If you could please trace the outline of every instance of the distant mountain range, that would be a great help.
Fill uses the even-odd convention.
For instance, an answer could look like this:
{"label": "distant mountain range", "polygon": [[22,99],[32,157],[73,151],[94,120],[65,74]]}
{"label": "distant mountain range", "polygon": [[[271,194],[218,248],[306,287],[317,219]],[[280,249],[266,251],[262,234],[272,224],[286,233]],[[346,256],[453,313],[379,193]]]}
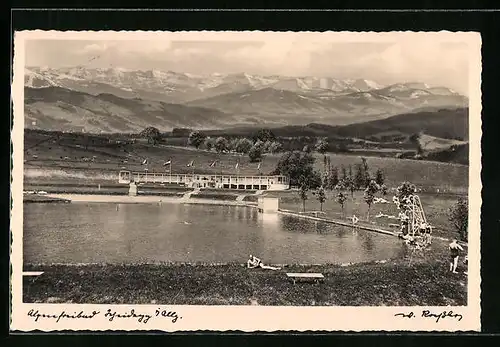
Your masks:
{"label": "distant mountain range", "polygon": [[336,93],[348,93],[366,91],[384,87],[375,82],[367,80],[340,80],[332,78],[267,76],[252,75],[247,73],[198,75],[168,71],[150,70],[145,71],[116,68],[96,68],[74,67],[57,69],[38,67],[25,68],[25,86],[35,88],[57,86],[88,93],[96,95],[102,93],[112,93],[122,97],[152,98],[156,100],[179,103],[229,93],[245,92],[269,87],[278,90],[285,90],[295,92],[317,92],[330,91]]}
{"label": "distant mountain range", "polygon": [[419,109],[436,110],[444,108],[467,107],[469,99],[446,87],[431,87],[423,83],[403,83],[386,86],[367,80],[341,80],[328,77],[295,77],[250,75],[245,73],[198,75],[157,70],[135,71],[116,68],[105,69],[78,67],[56,69],[35,67],[25,68],[26,126],[51,130],[69,130],[81,129],[99,132],[136,131],[149,124],[165,131],[175,127],[193,127],[207,129],[257,125],[276,126],[322,123],[332,125],[340,125],[382,119],[397,114],[414,112]]}

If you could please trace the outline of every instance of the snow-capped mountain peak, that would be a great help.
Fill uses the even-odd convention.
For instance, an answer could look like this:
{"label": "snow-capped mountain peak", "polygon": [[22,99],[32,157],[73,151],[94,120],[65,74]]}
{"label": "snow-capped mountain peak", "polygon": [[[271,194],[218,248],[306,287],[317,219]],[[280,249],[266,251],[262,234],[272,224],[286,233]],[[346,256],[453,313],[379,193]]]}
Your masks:
{"label": "snow-capped mountain peak", "polygon": [[[414,92],[420,90],[436,95],[444,96],[459,95],[446,87],[430,87],[424,83],[418,82],[399,83],[388,86],[384,86],[375,81],[361,78],[353,79],[338,79],[330,77],[313,76],[291,77],[275,75],[261,75],[244,72],[227,74],[221,73],[199,74],[174,72],[157,69],[143,70],[134,70],[118,67],[95,68],[82,66],[74,66],[60,68],[38,67],[28,67],[25,72],[25,86],[38,88],[49,86],[57,86],[93,94],[117,92],[120,96],[130,96],[122,93],[128,92],[132,98],[143,97],[177,103],[181,103],[193,100],[208,98],[219,95],[231,93],[242,93],[269,88],[279,91],[286,91],[315,97],[326,100],[341,95],[369,92],[377,90],[382,91],[376,98],[393,98],[397,93],[400,97],[417,98],[424,92]],[[366,94],[365,98],[375,96]]]}

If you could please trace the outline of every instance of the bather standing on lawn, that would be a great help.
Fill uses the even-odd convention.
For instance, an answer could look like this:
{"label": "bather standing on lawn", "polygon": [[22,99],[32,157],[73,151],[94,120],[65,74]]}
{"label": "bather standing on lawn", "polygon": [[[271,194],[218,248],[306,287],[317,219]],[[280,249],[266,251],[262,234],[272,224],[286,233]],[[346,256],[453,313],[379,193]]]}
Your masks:
{"label": "bather standing on lawn", "polygon": [[449,246],[450,254],[450,270],[454,273],[458,273],[456,270],[457,268],[459,256],[459,251],[463,251],[463,249],[458,243],[456,239],[453,239]]}
{"label": "bather standing on lawn", "polygon": [[277,270],[281,270],[280,269],[279,267],[275,267],[269,266],[264,265],[260,259],[250,254],[249,259],[247,262],[247,268],[249,268],[251,269],[259,267],[263,269]]}

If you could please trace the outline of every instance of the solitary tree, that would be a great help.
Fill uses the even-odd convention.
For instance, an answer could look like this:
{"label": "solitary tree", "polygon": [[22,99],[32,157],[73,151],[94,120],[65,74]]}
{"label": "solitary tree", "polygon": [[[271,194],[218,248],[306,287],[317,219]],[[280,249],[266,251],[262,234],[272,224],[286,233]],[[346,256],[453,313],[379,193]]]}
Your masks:
{"label": "solitary tree", "polygon": [[346,188],[344,183],[345,182],[341,180],[335,187],[335,188],[338,192],[337,194],[336,201],[341,205],[342,215],[344,217],[345,217],[344,208],[347,197],[345,193],[344,192]]}
{"label": "solitary tree", "polygon": [[329,170],[327,184],[326,189],[332,190],[336,188],[334,187],[339,183],[338,170],[336,167],[334,167]]}
{"label": "solitary tree", "polygon": [[311,189],[316,189],[322,186],[323,184],[322,177],[321,179],[321,174],[319,171],[313,170],[308,177],[308,184]]}
{"label": "solitary tree", "polygon": [[258,140],[254,142],[253,145],[259,147],[262,151],[264,148],[265,142],[260,140]]}
{"label": "solitary tree", "polygon": [[380,186],[373,180],[371,180],[364,192],[364,199],[366,203],[368,206],[367,216],[367,220],[369,220],[370,214],[370,210],[375,198],[376,193],[380,190]]}
{"label": "solitary tree", "polygon": [[325,189],[330,189],[330,173],[328,172],[324,172],[322,176],[322,184],[321,186]]}
{"label": "solitary tree", "polygon": [[341,175],[340,180],[344,180],[344,182],[347,178],[347,173],[346,169],[342,164],[341,169]]}
{"label": "solitary tree", "polygon": [[228,140],[224,137],[218,137],[215,142],[215,146],[214,144],[215,149],[218,153],[222,153],[228,149]]}
{"label": "solitary tree", "polygon": [[315,146],[315,150],[319,153],[321,154],[325,154],[328,150],[329,144],[327,138],[323,138],[318,140]]}
{"label": "solitary tree", "polygon": [[421,134],[419,133],[414,133],[409,137],[409,141],[416,147],[416,150],[417,154],[421,155],[423,153],[423,149],[421,145],[420,140]]}
{"label": "solitary tree", "polygon": [[465,198],[460,197],[456,203],[449,211],[449,220],[453,225],[456,231],[459,233],[461,240],[467,241],[468,235],[468,202]]}
{"label": "solitary tree", "polygon": [[205,141],[206,135],[199,131],[193,131],[189,136],[188,140],[188,144],[198,149],[201,145]]}
{"label": "solitary tree", "polygon": [[356,172],[353,180],[355,188],[358,189],[364,188],[365,184],[366,175],[365,175],[363,166],[360,164],[356,164]]}
{"label": "solitary tree", "polygon": [[356,190],[356,186],[354,180],[354,178],[352,172],[352,168],[350,164],[349,167],[346,179],[345,178],[344,183],[346,187],[350,192],[351,194],[351,198],[353,198],[354,192]]}
{"label": "solitary tree", "polygon": [[362,165],[364,177],[363,188],[366,188],[370,182],[371,181],[370,172],[367,160],[367,159],[363,157],[361,158],[362,162]]}
{"label": "solitary tree", "polygon": [[326,200],[326,197],[325,190],[321,185],[317,190],[316,195],[318,202],[319,200],[320,206],[320,211],[322,211],[323,205],[323,204]]}
{"label": "solitary tree", "polygon": [[253,137],[254,142],[256,142],[259,140],[263,142],[270,140],[272,141],[276,139],[276,137],[270,129],[260,129]]}
{"label": "solitary tree", "polygon": [[226,148],[229,151],[233,151],[238,152],[237,148],[240,140],[237,138],[233,138],[229,140],[228,140]]}
{"label": "solitary tree", "polygon": [[384,184],[385,180],[384,174],[382,170],[380,169],[381,168],[377,169],[375,176],[375,180],[377,184],[382,185]]}
{"label": "solitary tree", "polygon": [[242,153],[247,154],[251,148],[252,147],[252,143],[249,139],[245,138],[240,138],[242,139],[239,139],[237,144],[236,146],[236,150],[238,153]]}
{"label": "solitary tree", "polygon": [[157,128],[153,127],[146,127],[140,134],[140,136],[147,138],[149,144],[150,143],[155,144],[159,141],[161,137],[161,133],[160,132]]}
{"label": "solitary tree", "polygon": [[305,212],[305,204],[308,197],[307,192],[308,194],[309,187],[307,183],[307,178],[303,176],[301,176],[301,178],[299,180],[299,195],[303,205],[303,212]]}
{"label": "solitary tree", "polygon": [[318,140],[315,146],[315,150],[319,153],[323,155],[324,163],[324,171],[326,172],[327,163],[326,156],[326,152],[327,152],[329,148],[329,144],[327,138],[323,138]]}
{"label": "solitary tree", "polygon": [[269,153],[272,145],[272,141],[270,140],[266,140],[268,141],[263,142],[263,144],[262,148],[264,153]]}
{"label": "solitary tree", "polygon": [[215,143],[214,139],[210,137],[207,137],[205,140],[205,147],[209,152],[214,147],[214,143]]}
{"label": "solitary tree", "polygon": [[277,164],[275,169],[271,174],[277,174],[284,175],[289,177],[291,186],[300,186],[301,182],[298,180],[306,180],[310,189],[315,189],[322,184],[322,178],[319,172],[315,171],[313,166],[315,159],[311,154],[297,151],[287,152],[282,155]]}
{"label": "solitary tree", "polygon": [[262,143],[257,142],[251,147],[248,153],[249,159],[250,157],[250,162],[255,162],[259,161],[262,157],[263,148]]}
{"label": "solitary tree", "polygon": [[269,147],[268,151],[271,153],[277,153],[281,151],[283,146],[282,145],[281,143],[277,141],[273,141]]}

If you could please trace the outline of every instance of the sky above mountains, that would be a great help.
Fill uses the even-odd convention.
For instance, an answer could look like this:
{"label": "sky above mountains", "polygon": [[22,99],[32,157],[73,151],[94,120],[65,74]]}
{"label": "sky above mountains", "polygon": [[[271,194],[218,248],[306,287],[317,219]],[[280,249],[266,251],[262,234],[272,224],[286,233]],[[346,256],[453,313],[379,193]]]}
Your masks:
{"label": "sky above mountains", "polygon": [[243,36],[237,41],[208,41],[129,40],[112,41],[96,40],[92,41],[80,40],[32,40],[26,42],[26,66],[47,66],[53,68],[72,66],[100,67],[104,68],[115,67],[140,70],[158,70],[184,72],[199,74],[243,72],[264,75],[305,76],[332,77],[341,79],[358,78],[374,80],[383,84],[390,84],[402,82],[423,82],[436,86],[446,86],[468,97],[468,64],[469,48],[466,43],[440,41],[425,39],[400,40],[389,42],[317,42],[299,35],[292,39],[260,41],[251,40]]}

